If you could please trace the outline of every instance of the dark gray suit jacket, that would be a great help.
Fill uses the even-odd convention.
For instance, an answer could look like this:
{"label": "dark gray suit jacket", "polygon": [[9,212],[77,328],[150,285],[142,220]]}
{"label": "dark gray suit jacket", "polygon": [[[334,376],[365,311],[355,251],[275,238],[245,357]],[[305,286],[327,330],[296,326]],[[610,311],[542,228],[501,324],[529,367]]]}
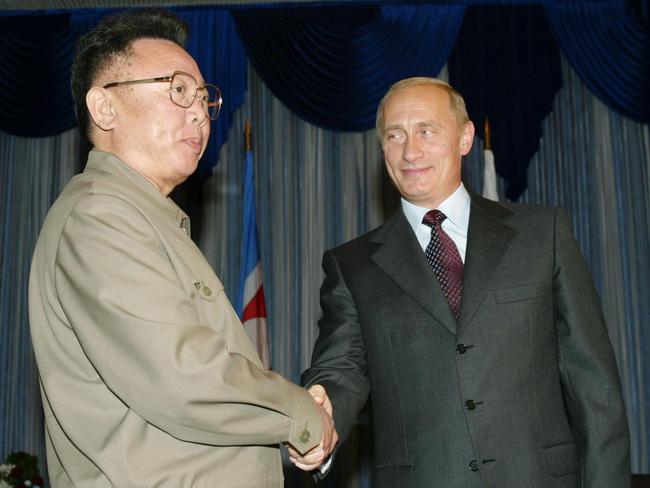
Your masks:
{"label": "dark gray suit jacket", "polygon": [[374,487],[619,488],[630,487],[629,435],[616,364],[596,292],[564,211],[557,208],[497,203],[472,195],[460,320],[455,320],[412,230],[401,210],[381,227],[324,254],[323,267],[327,275],[321,289],[322,318],[311,366],[303,375],[303,384],[323,383],[333,402],[335,423],[342,439],[348,434],[369,395],[372,403],[374,434]]}

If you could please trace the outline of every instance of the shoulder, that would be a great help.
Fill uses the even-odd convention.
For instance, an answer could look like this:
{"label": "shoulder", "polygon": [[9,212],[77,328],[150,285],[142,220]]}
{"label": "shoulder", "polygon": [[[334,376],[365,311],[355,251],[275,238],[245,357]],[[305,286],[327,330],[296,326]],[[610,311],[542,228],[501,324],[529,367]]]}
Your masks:
{"label": "shoulder", "polygon": [[385,223],[367,232],[341,244],[326,252],[340,257],[351,256],[362,254],[367,256],[369,252],[377,248],[380,244],[389,234],[403,226],[408,224],[401,209],[398,209]]}
{"label": "shoulder", "polygon": [[115,175],[88,170],[74,177],[66,186],[49,211],[40,236],[56,247],[61,245],[60,237],[68,234],[70,243],[80,243],[84,238],[96,239],[98,235],[115,231],[134,234],[142,239],[152,233],[152,225],[151,214],[138,192]]}
{"label": "shoulder", "polygon": [[532,227],[530,226],[554,227],[554,223],[558,216],[565,219],[568,218],[566,212],[560,207],[556,206],[525,203],[503,202],[495,202],[484,198],[476,194],[472,194],[470,218],[478,216],[485,217],[497,220],[514,227]]}

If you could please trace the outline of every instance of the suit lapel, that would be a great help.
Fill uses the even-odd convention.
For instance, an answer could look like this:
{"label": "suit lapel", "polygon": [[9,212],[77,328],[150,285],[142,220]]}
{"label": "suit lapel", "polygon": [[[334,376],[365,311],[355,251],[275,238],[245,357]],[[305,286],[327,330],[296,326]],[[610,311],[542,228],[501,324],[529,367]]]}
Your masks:
{"label": "suit lapel", "polygon": [[517,231],[503,222],[512,213],[501,205],[487,200],[475,194],[471,194],[472,201],[471,205],[464,273],[463,292],[459,325],[459,329],[463,330],[470,322],[491,286],[495,273]]}
{"label": "suit lapel", "polygon": [[372,259],[409,295],[441,324],[453,334],[456,334],[456,321],[446,301],[436,277],[419,245],[413,230],[406,219],[400,208],[392,218],[373,236],[372,241],[381,244],[377,251],[372,255]]}

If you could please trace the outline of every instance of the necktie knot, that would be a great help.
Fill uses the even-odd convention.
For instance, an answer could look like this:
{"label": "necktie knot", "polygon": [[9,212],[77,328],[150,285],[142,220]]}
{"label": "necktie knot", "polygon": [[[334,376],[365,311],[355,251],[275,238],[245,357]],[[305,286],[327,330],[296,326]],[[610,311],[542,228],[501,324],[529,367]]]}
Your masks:
{"label": "necktie knot", "polygon": [[437,209],[433,209],[426,213],[423,219],[423,223],[428,226],[432,227],[436,224],[440,224],[447,218],[445,214],[441,211]]}

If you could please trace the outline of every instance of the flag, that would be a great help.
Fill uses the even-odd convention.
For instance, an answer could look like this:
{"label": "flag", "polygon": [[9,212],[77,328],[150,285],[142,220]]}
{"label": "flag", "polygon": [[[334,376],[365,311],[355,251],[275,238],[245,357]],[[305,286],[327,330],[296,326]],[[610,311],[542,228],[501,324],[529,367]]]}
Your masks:
{"label": "flag", "polygon": [[494,160],[494,155],[491,149],[490,132],[490,126],[488,118],[486,116],[484,123],[484,164],[482,197],[495,201],[499,201],[499,198],[497,188],[497,179]]}
{"label": "flag", "polygon": [[495,201],[499,201],[499,198],[497,188],[497,178],[495,168],[494,155],[491,149],[484,149],[484,161],[483,184],[482,196],[486,198]]}
{"label": "flag", "polygon": [[253,155],[251,150],[247,150],[244,171],[243,194],[243,242],[238,295],[236,305],[236,311],[263,364],[266,368],[270,368],[270,360],[269,356],[266,313],[258,239],[256,215]]}

